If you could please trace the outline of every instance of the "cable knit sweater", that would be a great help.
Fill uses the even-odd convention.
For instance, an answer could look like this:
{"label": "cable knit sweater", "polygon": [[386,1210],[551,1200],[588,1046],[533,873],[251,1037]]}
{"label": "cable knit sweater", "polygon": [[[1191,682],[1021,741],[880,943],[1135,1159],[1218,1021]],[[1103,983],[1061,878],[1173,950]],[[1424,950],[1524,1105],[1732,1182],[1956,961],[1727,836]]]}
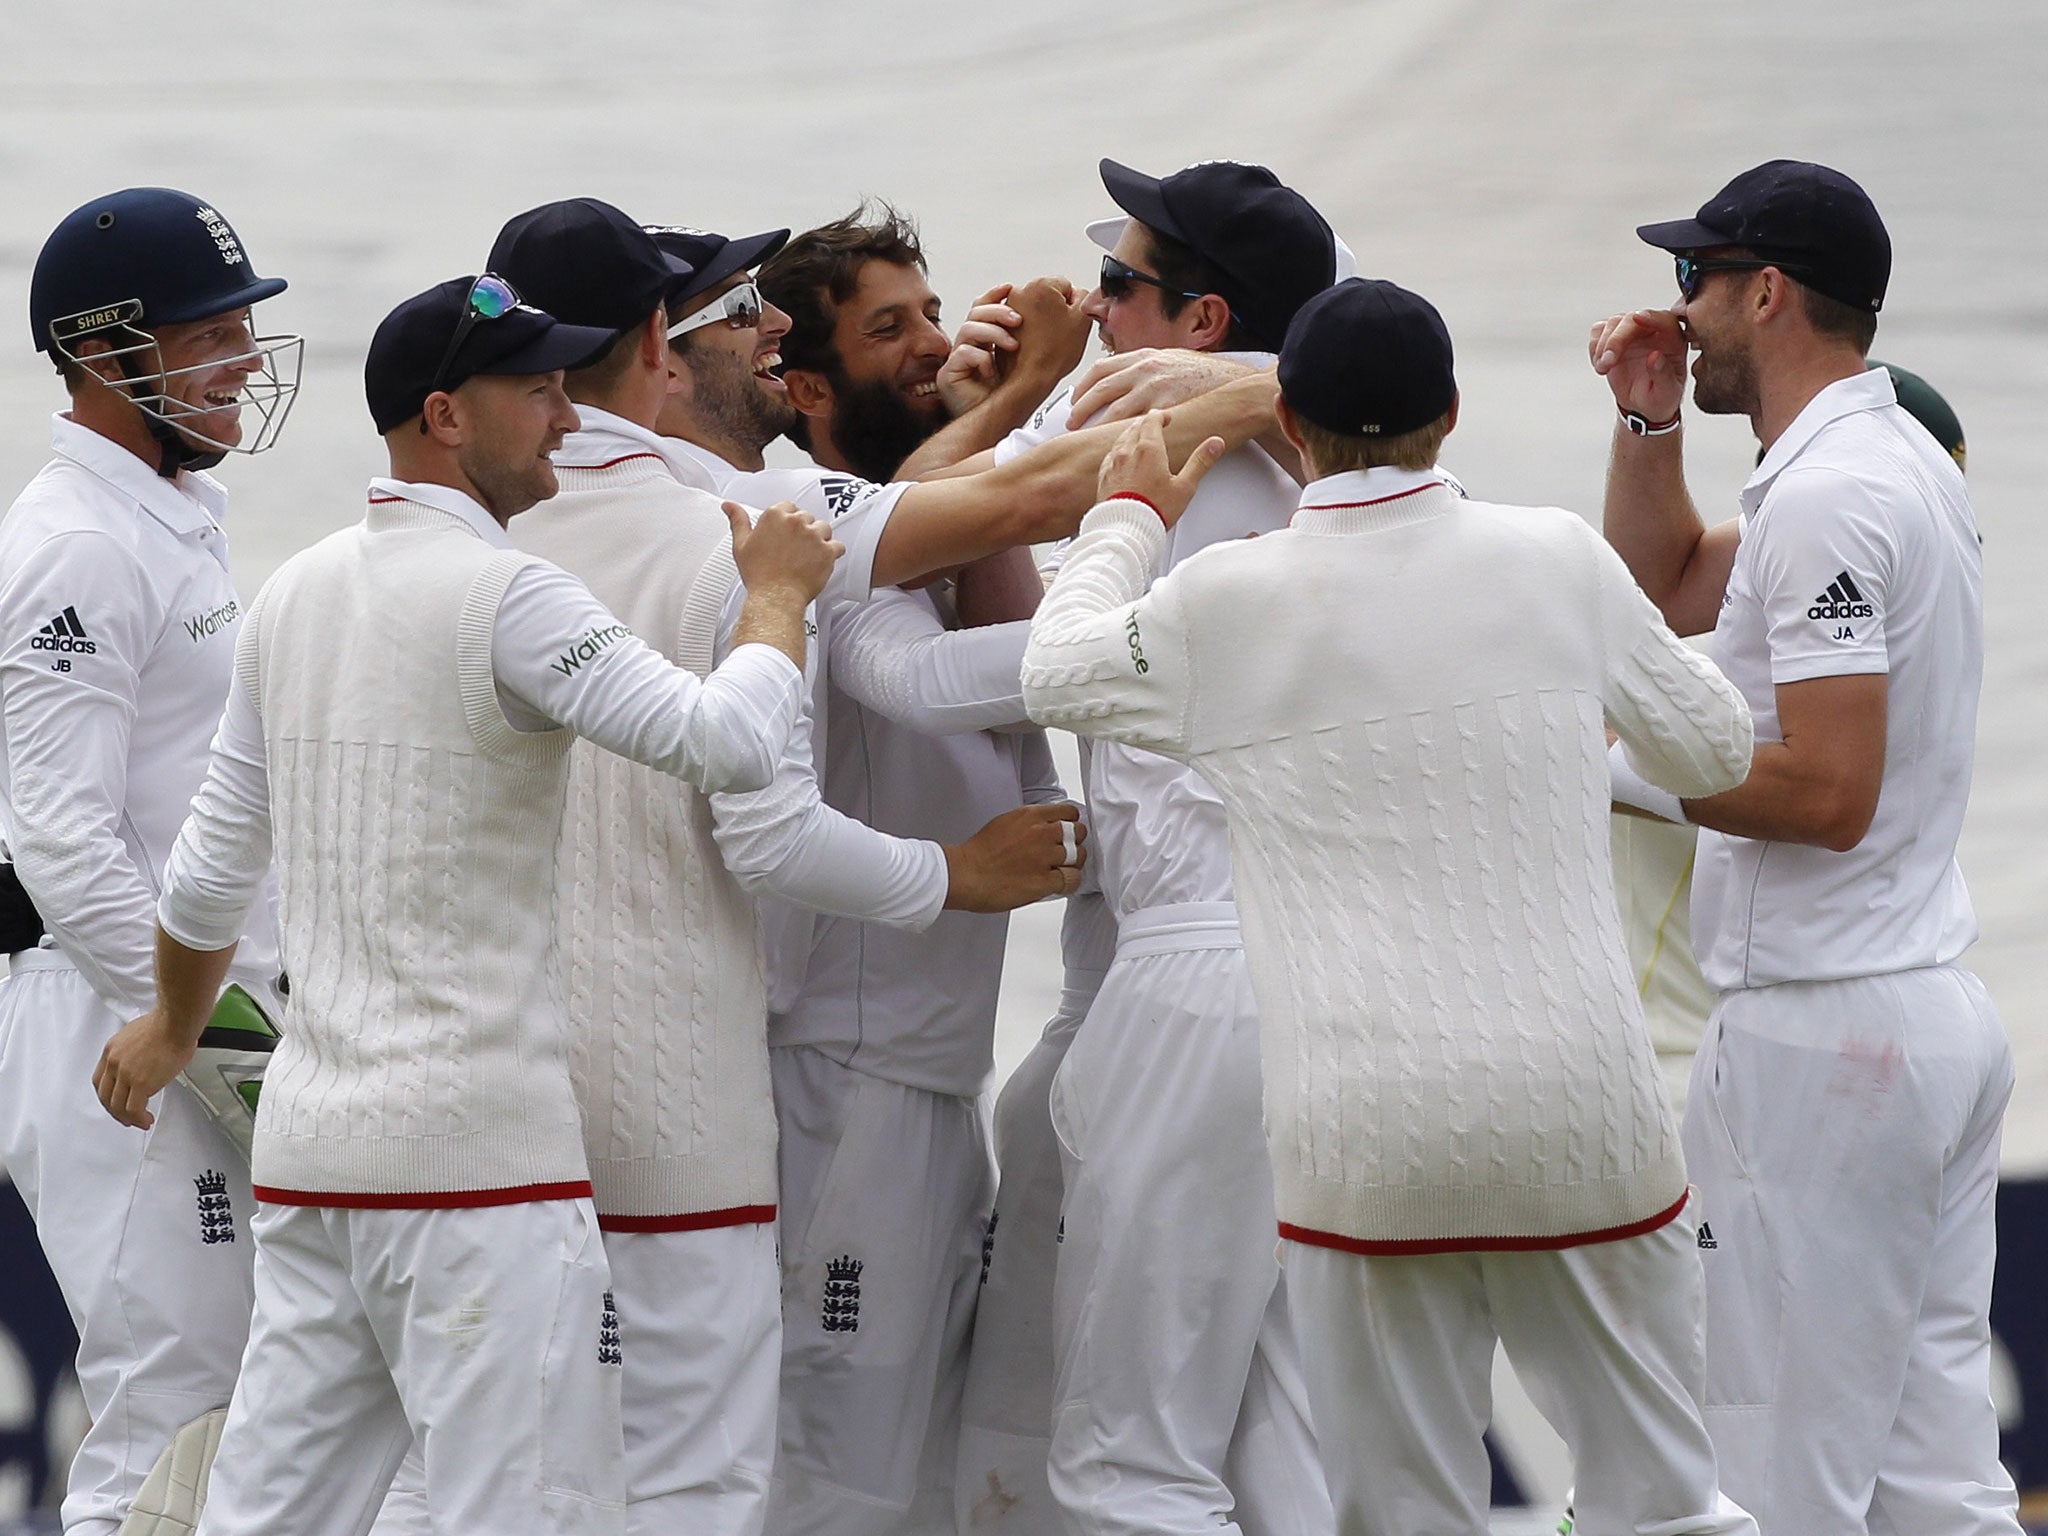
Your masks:
{"label": "cable knit sweater", "polygon": [[[568,794],[556,869],[557,933],[575,1042],[571,1058],[599,1220],[611,1230],[683,1230],[771,1219],[776,1201],[775,1135],[766,1043],[766,990],[755,904],[728,870],[713,839],[711,799],[692,786],[581,741],[571,750]],[[678,484],[662,460],[649,453],[590,468],[558,464],[561,492],[514,519],[512,533],[521,547],[569,569],[648,645],[702,677],[711,674],[722,609],[738,578],[728,523],[715,496]]]}
{"label": "cable knit sweater", "polygon": [[1143,593],[1168,537],[1155,513],[1129,499],[1094,508],[1034,624],[1023,683],[1033,719],[1184,758],[1215,785],[1230,814],[1233,869],[1262,1027],[1268,1122],[1283,1235],[1365,1254],[1570,1245],[1649,1230],[1677,1212],[1686,1191],[1682,1154],[1629,977],[1611,881],[1604,715],[1650,780],[1687,797],[1729,789],[1747,775],[1752,729],[1741,698],[1710,664],[1673,637],[1597,533],[1568,512],[1461,502],[1435,475],[1378,470],[1318,480],[1288,530],[1202,551]]}

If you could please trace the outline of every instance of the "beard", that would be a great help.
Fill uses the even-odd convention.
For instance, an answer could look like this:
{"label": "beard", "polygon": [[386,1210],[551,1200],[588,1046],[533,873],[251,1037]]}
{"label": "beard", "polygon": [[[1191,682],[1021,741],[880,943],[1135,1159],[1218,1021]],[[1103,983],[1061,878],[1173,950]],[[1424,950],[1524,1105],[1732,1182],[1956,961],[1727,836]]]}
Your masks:
{"label": "beard", "polygon": [[458,456],[458,464],[486,508],[503,522],[556,495],[559,485],[552,466],[545,457],[509,457],[485,446],[479,451],[466,450]]}
{"label": "beard", "polygon": [[1693,371],[1695,409],[1707,414],[1755,415],[1760,407],[1760,395],[1754,356],[1747,343],[1729,339],[1712,343],[1698,352]]}
{"label": "beard", "polygon": [[943,406],[935,418],[911,404],[893,384],[882,380],[853,381],[836,362],[827,374],[834,394],[832,441],[855,475],[880,485],[891,481],[905,459],[945,424]]}
{"label": "beard", "polygon": [[757,453],[790,427],[797,413],[784,395],[768,393],[742,360],[726,352],[685,350],[681,357],[692,378],[694,412],[709,426],[728,439]]}

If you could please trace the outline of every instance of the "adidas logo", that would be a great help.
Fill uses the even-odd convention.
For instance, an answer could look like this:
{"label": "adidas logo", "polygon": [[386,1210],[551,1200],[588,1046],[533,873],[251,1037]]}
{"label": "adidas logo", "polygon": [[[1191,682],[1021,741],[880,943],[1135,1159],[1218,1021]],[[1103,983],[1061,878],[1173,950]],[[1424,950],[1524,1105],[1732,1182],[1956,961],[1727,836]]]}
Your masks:
{"label": "adidas logo", "polygon": [[1808,610],[1808,617],[1815,620],[1869,618],[1875,610],[1864,598],[1847,572],[1842,571]]}
{"label": "adidas logo", "polygon": [[1703,1221],[1697,1231],[1697,1247],[1703,1250],[1718,1249],[1718,1242],[1712,1234],[1710,1225]]}
{"label": "adidas logo", "polygon": [[68,605],[58,616],[33,635],[30,642],[32,648],[58,652],[89,654],[96,654],[96,643],[88,638],[74,607]]}

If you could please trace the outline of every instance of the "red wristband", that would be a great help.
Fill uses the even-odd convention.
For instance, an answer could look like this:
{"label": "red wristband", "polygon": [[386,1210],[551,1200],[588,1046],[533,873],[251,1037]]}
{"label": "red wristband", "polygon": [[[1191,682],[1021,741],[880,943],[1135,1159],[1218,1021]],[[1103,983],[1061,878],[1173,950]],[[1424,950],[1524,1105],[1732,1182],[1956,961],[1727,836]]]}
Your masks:
{"label": "red wristband", "polygon": [[1130,500],[1140,503],[1149,509],[1164,522],[1164,516],[1156,504],[1139,492],[1125,490],[1113,494],[1105,501],[1124,500]]}

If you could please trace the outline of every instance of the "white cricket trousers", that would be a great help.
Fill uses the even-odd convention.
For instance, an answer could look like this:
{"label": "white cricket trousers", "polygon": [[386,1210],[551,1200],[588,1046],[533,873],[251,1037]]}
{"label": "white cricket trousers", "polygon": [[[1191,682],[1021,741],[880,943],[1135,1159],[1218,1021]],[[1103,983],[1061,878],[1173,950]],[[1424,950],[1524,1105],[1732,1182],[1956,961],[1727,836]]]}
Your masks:
{"label": "white cricket trousers", "polygon": [[781,1324],[775,1223],[769,1221],[682,1231],[604,1231],[623,1358],[621,1383],[628,1536],[757,1536],[762,1531],[776,1443]]}
{"label": "white cricket trousers", "polygon": [[1063,1187],[1060,1150],[1050,1118],[1050,1086],[1094,995],[1097,982],[1064,988],[1059,1008],[1039,1039],[1004,1083],[993,1118],[998,1185],[984,1250],[984,1265],[964,1388],[955,1491],[955,1521],[959,1533],[1001,1533],[1005,1536],[1058,1536],[1064,1528],[1047,1479],[1054,1391],[1053,1301]]}
{"label": "white cricket trousers", "polygon": [[1120,919],[1117,955],[1054,1080],[1050,1114],[1063,1150],[1064,1208],[1054,1293],[1056,1376],[1049,1478],[1068,1530],[1079,1536],[1172,1536],[1242,1531],[1247,1536],[1325,1536],[1332,1524],[1278,1263],[1273,1177],[1263,1130],[1259,1030],[1233,904],[1201,903],[1144,909]]}
{"label": "white cricket trousers", "polygon": [[783,1330],[779,1444],[766,1528],[770,1536],[934,1536],[951,1531],[957,1437],[984,1235],[994,1187],[986,1100],[911,1087],[847,1068],[814,1047],[786,1046],[769,1052],[779,1128]]}
{"label": "white cricket trousers", "polygon": [[1756,1536],[1756,1522],[1717,1490],[1715,1458],[1700,1412],[1702,1282],[1696,1250],[1695,1197],[1675,1219],[1645,1235],[1560,1250],[1463,1252],[1420,1256],[1367,1256],[1291,1241],[1280,1244],[1287,1285],[1303,1340],[1305,1366],[1341,1536],[1483,1536],[1489,1529],[1490,1466],[1483,1437],[1491,1416],[1491,1375],[1496,1339],[1572,1453],[1576,1472],[1574,1536]]}
{"label": "white cricket trousers", "polygon": [[1683,1135],[1688,1166],[1701,1192],[1707,1303],[1706,1410],[1728,1492],[1755,1512],[1765,1536],[1946,1536],[2017,1535],[2015,1487],[1998,1459],[1998,1431],[1989,1389],[1995,1191],[2001,1118],[2015,1079],[2007,1036],[1977,978],[1953,966],[1871,977],[1730,991],[1720,999],[1697,1059]]}
{"label": "white cricket trousers", "polygon": [[446,1209],[359,1209],[263,1204],[255,1215],[255,1305],[248,1346],[215,1461],[199,1536],[364,1536],[394,1472],[417,1435],[425,1462],[425,1500],[433,1529],[444,1536],[619,1536],[624,1524],[617,1329],[608,1301],[608,1272],[594,1212],[587,1198]]}
{"label": "white cricket trousers", "polygon": [[77,971],[55,954],[29,952],[0,985],[0,1155],[26,1203],[80,1339],[76,1368],[91,1426],[71,1467],[61,1518],[68,1536],[112,1536],[161,1451],[184,1424],[229,1402],[247,1338],[251,1300],[250,1184],[246,1161],[187,1089],[174,1083],[157,1098],[153,1128],[142,1132],[116,1123],[99,1104],[90,1080],[103,1046],[121,1024]]}

